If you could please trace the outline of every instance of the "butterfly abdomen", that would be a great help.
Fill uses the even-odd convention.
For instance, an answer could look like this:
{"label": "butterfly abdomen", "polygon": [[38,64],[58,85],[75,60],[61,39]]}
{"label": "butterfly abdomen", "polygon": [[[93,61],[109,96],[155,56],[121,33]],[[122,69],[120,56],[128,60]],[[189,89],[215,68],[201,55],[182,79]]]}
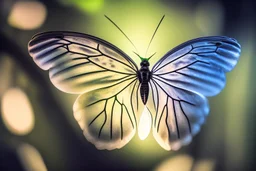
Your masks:
{"label": "butterfly abdomen", "polygon": [[149,62],[145,60],[143,61],[142,61],[140,65],[141,65],[141,67],[139,71],[138,72],[138,76],[140,83],[140,92],[141,98],[144,104],[146,104],[147,100],[148,100],[149,90],[149,82],[151,78],[151,74],[152,75],[149,69]]}
{"label": "butterfly abdomen", "polygon": [[149,88],[148,83],[142,83],[141,82],[140,89],[141,98],[144,104],[145,105],[147,101],[149,92]]}

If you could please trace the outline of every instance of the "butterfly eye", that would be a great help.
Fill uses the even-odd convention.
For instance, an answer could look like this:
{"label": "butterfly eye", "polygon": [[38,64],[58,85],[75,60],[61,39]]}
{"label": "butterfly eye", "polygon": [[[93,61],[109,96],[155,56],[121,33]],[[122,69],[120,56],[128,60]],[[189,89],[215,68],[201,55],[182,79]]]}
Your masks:
{"label": "butterfly eye", "polygon": [[150,65],[148,61],[144,60],[140,63],[140,65],[141,67],[146,66],[148,67]]}

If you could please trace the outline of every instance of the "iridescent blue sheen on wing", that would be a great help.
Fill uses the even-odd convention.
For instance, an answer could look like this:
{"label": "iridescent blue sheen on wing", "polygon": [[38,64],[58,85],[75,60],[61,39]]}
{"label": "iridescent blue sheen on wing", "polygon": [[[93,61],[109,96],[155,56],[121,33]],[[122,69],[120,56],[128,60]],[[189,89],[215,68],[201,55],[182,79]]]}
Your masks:
{"label": "iridescent blue sheen on wing", "polygon": [[213,96],[219,93],[225,86],[225,72],[231,71],[237,63],[241,51],[240,46],[236,40],[231,38],[220,36],[213,36],[211,37],[204,37],[191,40],[182,44],[171,50],[153,66],[152,71],[151,94],[156,114],[153,129],[154,135],[160,145],[167,150],[174,149],[178,149],[183,145],[191,141],[192,136],[198,132],[206,117],[209,111],[209,107],[205,96]]}
{"label": "iridescent blue sheen on wing", "polygon": [[156,63],[152,70],[154,77],[161,79],[161,78],[171,84],[187,90],[196,92],[206,96],[213,96],[217,94],[224,88],[225,84],[225,72],[231,71],[237,63],[240,53],[240,46],[237,41],[231,38],[225,37],[219,37],[215,36],[213,37],[208,37],[200,38],[189,41],[182,44],[170,51],[161,59]]}

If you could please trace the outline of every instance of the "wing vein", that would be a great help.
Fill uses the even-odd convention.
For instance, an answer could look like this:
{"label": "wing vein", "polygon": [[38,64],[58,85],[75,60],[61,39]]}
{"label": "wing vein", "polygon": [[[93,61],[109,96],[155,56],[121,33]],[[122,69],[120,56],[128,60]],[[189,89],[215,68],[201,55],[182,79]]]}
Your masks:
{"label": "wing vein", "polygon": [[[159,107],[159,95],[158,88],[154,82],[152,80],[152,82],[154,85],[156,89],[157,99],[156,113],[156,114],[155,118],[157,118]],[[154,124],[156,128],[156,119],[155,119]],[[153,95],[154,97],[154,93],[152,93]],[[150,83],[151,85],[151,82]],[[153,91],[153,90],[152,89],[152,91]]]}
{"label": "wing vein", "polygon": [[123,138],[123,109],[121,104],[120,103],[121,107],[121,116],[120,120],[121,134],[121,141]]}
{"label": "wing vein", "polygon": [[83,63],[79,63],[65,68],[53,74],[51,77],[52,78],[62,73],[71,69],[73,69],[80,66],[85,65],[91,62],[81,62]]}
{"label": "wing vein", "polygon": [[111,70],[100,65],[94,62],[88,58],[89,61],[95,65],[99,67],[108,71],[121,74],[132,75],[136,75],[136,73],[130,74],[132,73],[126,73],[113,70]]}
{"label": "wing vein", "polygon": [[127,105],[122,104],[124,107],[129,118],[133,128],[134,128],[134,123],[133,123],[129,112],[126,106]]}
{"label": "wing vein", "polygon": [[177,132],[178,139],[180,139],[179,126],[178,127],[177,115],[175,106],[175,102],[172,98],[173,109],[174,113],[175,121]]}
{"label": "wing vein", "polygon": [[[132,98],[134,91],[137,81],[137,79],[132,89],[131,96],[130,97],[130,101],[133,114],[135,121],[135,122],[137,126],[137,122],[136,119],[133,105]],[[137,104],[137,111],[138,109],[138,100],[136,97]],[[135,96],[137,97],[139,96]]]}
{"label": "wing vein", "polygon": [[[167,65],[181,58],[190,53],[193,49],[193,46],[190,51],[189,49],[189,52],[186,53],[181,55],[182,56],[180,56],[165,64],[159,68],[153,71],[156,72]],[[158,66],[160,66],[162,62],[163,62],[165,58],[162,58],[161,61],[160,60]]]}
{"label": "wing vein", "polygon": [[[158,86],[159,87],[163,90],[161,91],[164,91],[166,95],[172,99],[176,100],[177,101],[181,101],[194,106],[196,105],[192,103],[184,100],[176,99],[169,95],[154,79],[152,79]],[[160,81],[170,86],[172,86],[160,80],[158,81]],[[183,90],[187,91],[188,90],[182,89]],[[174,86],[173,86],[174,88],[176,87]],[[181,89],[181,88],[180,87],[180,89]]]}
{"label": "wing vein", "polygon": [[[125,63],[119,60],[117,60],[117,59],[105,54],[100,51],[102,54],[102,55],[107,57],[120,63],[128,67],[134,71],[136,72],[136,70],[132,67],[129,65],[128,65]],[[128,62],[129,62],[129,61],[128,60]]]}
{"label": "wing vein", "polygon": [[104,121],[100,129],[98,136],[98,139],[100,137],[102,130],[106,123],[107,119],[106,107],[108,102],[107,100],[104,107],[104,112],[105,116]]}
{"label": "wing vein", "polygon": [[[70,43],[69,45],[72,44],[74,44],[86,47],[96,50],[97,50],[97,49],[91,46],[87,46],[86,44],[82,44],[77,42],[73,42],[68,40],[64,38],[61,39]],[[98,43],[97,42],[97,44],[98,44]]]}
{"label": "wing vein", "polygon": [[89,124],[89,126],[101,115],[104,111],[104,109],[97,115],[96,116]]}
{"label": "wing vein", "polygon": [[188,117],[184,111],[182,106],[180,101],[179,103],[181,110],[185,117],[187,121],[189,128],[190,134],[191,132],[191,125]]}
{"label": "wing vein", "polygon": [[110,128],[110,139],[112,139],[113,125],[113,112],[115,104],[116,99],[114,99],[114,100],[111,111],[111,118],[110,123],[111,121]]}
{"label": "wing vein", "polygon": [[[160,115],[160,116],[157,127],[157,133],[159,130],[160,124],[162,117],[164,111],[167,106],[165,105],[167,104],[165,104]],[[167,96],[167,98],[168,98],[168,97]]]}
{"label": "wing vein", "polygon": [[99,100],[95,102],[88,104],[87,107],[88,107],[102,101],[107,100],[113,97],[114,97],[121,92],[136,80],[136,79],[133,78],[136,78],[135,77],[129,78],[125,80],[123,80],[113,85],[106,87],[103,88],[108,88],[116,85],[120,83],[120,82],[127,81],[131,79],[134,79],[134,80],[132,81],[126,86],[117,93],[114,95],[108,98]]}
{"label": "wing vein", "polygon": [[203,61],[197,60],[193,62],[180,68],[178,68],[169,72],[162,73],[158,74],[154,74],[154,75],[158,75],[157,76],[169,74],[183,69],[186,68],[187,68],[192,65],[198,62],[205,63],[206,64],[210,64],[210,63]]}
{"label": "wing vein", "polygon": [[168,139],[170,140],[171,139],[171,135],[169,126],[168,121],[169,114],[168,113],[168,96],[166,102],[165,108],[166,106],[166,115],[165,122],[167,127],[168,135]]}

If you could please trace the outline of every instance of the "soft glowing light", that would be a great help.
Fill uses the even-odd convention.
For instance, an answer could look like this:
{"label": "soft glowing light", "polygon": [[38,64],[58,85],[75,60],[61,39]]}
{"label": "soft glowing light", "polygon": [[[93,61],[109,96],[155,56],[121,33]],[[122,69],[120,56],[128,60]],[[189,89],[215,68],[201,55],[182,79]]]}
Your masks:
{"label": "soft glowing light", "polygon": [[0,54],[0,76],[1,80],[0,89],[0,98],[2,95],[9,87],[10,86],[12,77],[11,74],[10,75],[13,66],[12,62],[9,57],[2,54]]}
{"label": "soft glowing light", "polygon": [[17,152],[20,160],[22,164],[26,171],[36,171],[34,170],[43,171],[47,171],[47,169],[43,160],[39,152],[32,146],[28,144],[22,144],[22,145],[18,147]]}
{"label": "soft glowing light", "polygon": [[224,11],[222,6],[217,2],[219,1],[204,1],[198,4],[197,10],[195,14],[195,20],[196,24],[201,31],[206,35],[217,35],[221,33],[221,30],[223,26],[223,15],[224,17],[223,11]]}
{"label": "soft glowing light", "polygon": [[20,89],[16,88],[11,88],[13,89],[10,89],[6,92],[5,93],[2,98],[2,116],[4,124],[5,124],[9,131],[15,134],[22,135],[28,134],[33,129],[34,125],[34,116],[30,102],[25,93]]}
{"label": "soft glowing light", "polygon": [[194,168],[195,171],[212,171],[214,170],[215,162],[213,160],[205,159],[203,160],[201,160],[195,163]]}
{"label": "soft glowing light", "polygon": [[41,26],[45,20],[47,11],[46,10],[45,6],[41,3],[37,1],[17,1],[13,6],[9,16],[8,19],[8,23],[12,26],[21,29],[28,30],[35,29]]}
{"label": "soft glowing light", "polygon": [[178,171],[190,171],[192,167],[193,162],[193,158],[188,155],[179,155],[181,156],[177,156],[169,159],[160,164],[155,170],[156,171],[171,171],[169,170]]}
{"label": "soft glowing light", "polygon": [[140,120],[138,130],[138,134],[140,139],[142,140],[146,139],[150,132],[151,128],[152,121],[151,116],[146,106],[145,106],[142,114]]}
{"label": "soft glowing light", "polygon": [[[172,4],[171,6],[167,6],[162,3],[154,1],[150,2],[146,1],[126,1],[125,3],[121,1],[118,1],[109,5],[106,2],[106,7],[103,14],[107,14],[126,34],[133,42],[138,50],[138,53],[143,57],[148,57],[156,52],[156,54],[150,60],[150,67],[172,48],[185,41],[194,38],[200,34],[199,30],[193,22],[194,16],[189,10],[181,8]],[[140,59],[132,51],[136,51],[123,35],[103,17],[94,16],[90,21],[96,24],[92,27],[91,33],[103,38],[120,48],[128,55],[139,65]],[[167,15],[158,30],[151,45],[146,56],[145,53],[151,37],[163,14]],[[84,29],[89,29],[85,24]],[[122,10],[119,9],[121,5]]]}

